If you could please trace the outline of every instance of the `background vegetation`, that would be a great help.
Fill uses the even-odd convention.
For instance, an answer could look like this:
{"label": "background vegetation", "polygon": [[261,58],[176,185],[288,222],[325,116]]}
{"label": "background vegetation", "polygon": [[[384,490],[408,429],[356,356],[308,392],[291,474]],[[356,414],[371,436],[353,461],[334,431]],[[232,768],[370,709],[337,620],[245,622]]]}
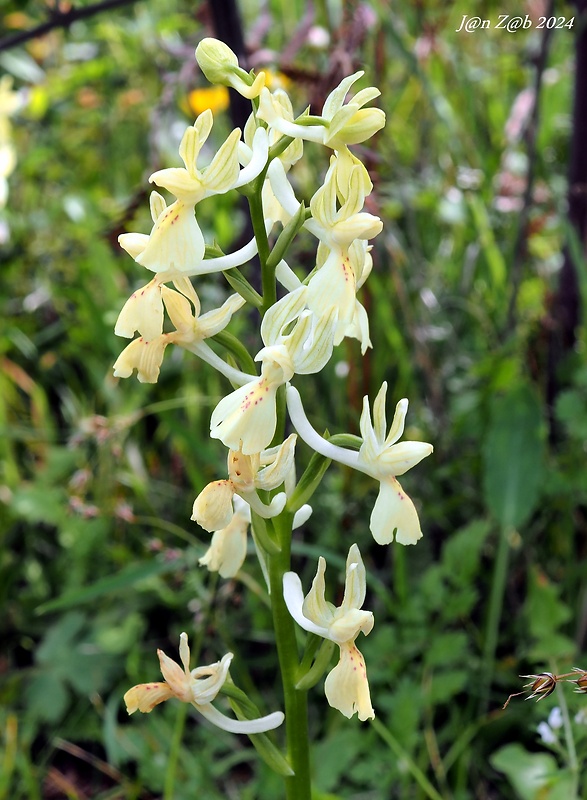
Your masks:
{"label": "background vegetation", "polygon": [[[555,13],[576,24],[546,33],[535,26],[551,10],[532,0],[513,10],[489,3],[387,2],[244,0],[239,4],[251,65],[280,72],[300,111],[310,102],[317,108],[342,75],[360,67],[380,90],[389,125],[362,154],[376,177],[370,210],[384,218],[385,228],[374,249],[375,270],[362,291],[376,349],[361,361],[356,341],[342,344],[329,369],[304,384],[317,427],[356,432],[362,397],[388,380],[392,397],[410,397],[409,437],[435,443],[435,454],[403,481],[420,506],[424,538],[416,548],[378,547],[366,527],[376,488],[368,478],[332,466],[316,499],[314,514],[295,542],[299,568],[312,575],[318,553],[340,569],[349,544],[358,541],[369,569],[369,603],[378,623],[364,645],[377,718],[373,726],[348,721],[326,706],[319,687],[312,695],[316,798],[376,800],[507,798],[562,800],[587,794],[579,780],[587,741],[586,697],[566,690],[536,705],[516,700],[503,712],[506,696],[520,688],[519,674],[587,667],[586,505],[587,377],[584,322],[575,314],[587,287],[581,225],[567,215],[567,184],[573,128],[574,47],[581,28],[575,7],[558,4]],[[257,763],[248,741],[210,728],[171,702],[150,716],[128,720],[120,699],[130,685],[157,677],[156,647],[174,654],[181,629],[194,640],[195,663],[209,663],[231,648],[240,653],[233,676],[268,708],[280,705],[263,581],[252,557],[234,582],[219,581],[196,565],[210,537],[189,520],[193,499],[205,483],[223,472],[224,448],[207,437],[209,413],[226,387],[205,365],[169,352],[157,386],[112,379],[111,366],[124,344],[112,334],[117,313],[143,275],[115,241],[124,230],[149,231],[147,175],[176,162],[178,138],[205,102],[222,103],[198,91],[206,86],[192,56],[199,38],[214,33],[208,7],[198,0],[140,0],[0,50],[0,70],[13,76],[22,101],[11,122],[18,161],[0,217],[0,538],[0,737],[0,799],[71,798],[234,798],[267,800],[280,796],[279,780]],[[207,240],[232,248],[247,231],[238,198],[220,198],[201,205]],[[48,19],[49,3],[4,1],[3,41]],[[300,196],[313,190],[326,165],[314,154],[295,178]],[[512,34],[495,28],[499,13],[529,14],[533,24]],[[566,696],[571,726],[540,729],[536,728]],[[491,29],[457,33],[464,13],[491,19]],[[217,302],[226,289],[218,279],[199,285],[205,303]],[[309,267],[310,252],[301,247],[297,263]]]}

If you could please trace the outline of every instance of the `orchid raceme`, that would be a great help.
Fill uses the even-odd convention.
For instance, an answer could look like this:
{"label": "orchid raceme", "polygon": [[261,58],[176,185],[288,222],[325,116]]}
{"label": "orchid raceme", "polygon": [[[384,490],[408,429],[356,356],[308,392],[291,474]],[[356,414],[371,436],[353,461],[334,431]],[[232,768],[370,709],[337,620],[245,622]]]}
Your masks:
{"label": "orchid raceme", "polygon": [[318,453],[369,475],[380,482],[380,489],[370,520],[370,529],[378,544],[389,544],[395,538],[400,544],[415,544],[422,536],[418,515],[413,503],[403,490],[395,476],[403,474],[433,452],[433,445],[422,442],[409,442],[396,443],[403,433],[408,404],[407,398],[399,401],[389,433],[385,435],[386,427],[385,404],[387,385],[384,381],[374,404],[374,426],[371,421],[368,398],[364,397],[360,426],[363,442],[358,453],[329,443],[314,430],[305,414],[299,393],[292,385],[287,388],[287,404],[290,417],[299,436]]}
{"label": "orchid raceme", "polygon": [[285,505],[286,497],[284,492],[274,496],[269,505],[263,503],[258,494],[258,490],[272,490],[284,483],[293,466],[295,447],[297,436],[292,433],[282,444],[271,453],[258,453],[247,455],[240,451],[230,451],[228,457],[228,479],[213,482],[207,485],[195,501],[191,518],[207,531],[216,531],[228,527],[232,518],[232,503],[233,495],[237,494],[257,513],[264,518],[270,518],[280,513]]}
{"label": "orchid raceme", "polygon": [[346,96],[352,86],[365,72],[360,71],[344,79],[327,97],[320,117],[314,118],[317,124],[301,124],[287,119],[280,104],[267,88],[263,88],[259,97],[259,108],[257,116],[270,126],[285,135],[323,144],[337,151],[347,146],[364,141],[385,126],[385,115],[382,110],[375,108],[362,108],[366,103],[370,102],[380,95],[380,91],[374,87],[363,89],[354,96],[348,104],[344,104]]}
{"label": "orchid raceme", "polygon": [[[323,317],[317,319],[305,309],[306,287],[301,287],[276,303],[266,314],[261,325],[261,335],[266,346],[254,358],[262,363],[261,376],[238,389],[220,401],[214,410],[211,419],[211,437],[219,439],[233,450],[241,450],[243,454],[249,455],[262,451],[270,444],[276,429],[276,394],[279,387],[285,384],[296,374],[308,374],[320,371],[328,361],[332,353],[338,313],[335,305],[327,308]],[[294,322],[292,333],[285,333]]]}
{"label": "orchid raceme", "polygon": [[211,705],[226,680],[233,653],[227,653],[220,662],[190,670],[190,651],[186,633],[181,633],[179,651],[183,669],[161,650],[157,651],[164,682],[141,684],[133,687],[123,696],[129,715],[138,710],[144,713],[150,713],[156,705],[173,697],[190,704],[214,725],[230,732],[247,734],[264,732],[276,728],[283,722],[284,716],[281,711],[253,720],[235,720],[224,715]]}
{"label": "orchid raceme", "polygon": [[[134,260],[150,271],[150,281],[132,294],[118,316],[115,333],[132,340],[114,363],[115,376],[128,377],[135,369],[140,382],[156,382],[167,345],[174,344],[205,361],[230,380],[233,388],[220,397],[210,416],[210,435],[228,448],[226,477],[207,483],[194,500],[191,518],[212,535],[199,564],[231,581],[223,591],[255,589],[271,607],[286,716],[286,758],[267,736],[252,740],[260,756],[286,780],[286,796],[292,800],[308,800],[312,797],[306,693],[328,669],[324,687],[328,703],[347,717],[374,718],[364,658],[355,644],[360,633],[369,634],[374,624],[373,612],[363,609],[366,593],[366,570],[356,543],[347,552],[344,596],[339,607],[325,600],[325,559],[320,557],[311,589],[305,597],[300,577],[291,571],[292,531],[308,519],[312,510],[308,503],[329,464],[314,456],[297,481],[295,454],[298,434],[319,454],[362,471],[379,482],[379,493],[369,524],[377,542],[413,543],[422,535],[415,508],[396,478],[433,451],[428,443],[398,441],[403,432],[408,400],[399,401],[390,432],[386,431],[384,383],[371,410],[366,396],[360,421],[361,436],[347,439],[358,451],[334,446],[316,432],[306,418],[299,394],[290,382],[322,371],[345,336],[359,339],[363,355],[371,345],[368,314],[356,295],[373,267],[370,241],[382,231],[382,220],[365,209],[373,184],[365,165],[348,149],[384,127],[385,113],[368,105],[380,94],[373,86],[346,97],[364,72],[346,77],[327,97],[320,117],[305,112],[295,119],[289,94],[272,86],[269,73],[246,73],[227,44],[205,37],[197,47],[196,58],[205,76],[222,87],[231,87],[251,101],[251,113],[242,131],[234,129],[215,153],[209,153],[214,114],[205,109],[185,131],[178,151],[184,166],[154,171],[149,181],[173,195],[167,202],[156,190],[150,196],[152,232],[123,234],[118,241]],[[246,695],[227,681],[231,652],[215,664],[190,671],[187,635],[180,635],[180,666],[158,650],[164,682],[134,686],[124,697],[129,712],[147,712],[172,696],[189,703],[218,727],[241,733],[260,733],[279,726],[285,717],[281,712],[251,720],[232,720],[211,705],[220,690],[231,698],[239,717],[259,714]],[[215,243],[206,246],[199,203],[209,197],[239,189],[248,204],[254,240],[225,256]],[[325,145],[329,161],[323,180],[307,193],[310,207],[296,198],[295,166],[311,143]],[[213,310],[202,314],[200,299],[211,295],[194,278],[220,272],[237,293]],[[250,332],[224,330],[247,301],[253,312],[240,314],[244,323],[259,311],[261,346],[249,351]],[[312,636],[299,663],[294,623],[325,640],[318,652]],[[293,262],[294,254],[307,251],[291,246],[299,234],[315,237],[313,256]],[[244,561],[254,548],[268,592],[264,592]],[[283,397],[296,433],[288,433]],[[338,663],[328,668],[335,644],[339,647]],[[240,208],[233,237],[240,235]],[[211,348],[219,346],[228,353],[223,358]],[[314,172],[305,168],[304,185]],[[226,235],[219,224],[215,235]]]}
{"label": "orchid raceme", "polygon": [[340,661],[326,678],[325,691],[328,703],[349,718],[356,712],[361,720],[374,718],[364,660],[354,642],[361,631],[368,636],[374,623],[373,613],[362,609],[366,591],[365,569],[358,546],[354,543],[349,550],[346,565],[345,592],[342,603],[338,608],[325,600],[325,579],[326,563],[324,557],[319,558],[318,569],[309,594],[304,598],[300,577],[296,573],[288,572],[283,577],[284,599],[291,615],[300,626],[310,632],[336,643],[340,649]]}

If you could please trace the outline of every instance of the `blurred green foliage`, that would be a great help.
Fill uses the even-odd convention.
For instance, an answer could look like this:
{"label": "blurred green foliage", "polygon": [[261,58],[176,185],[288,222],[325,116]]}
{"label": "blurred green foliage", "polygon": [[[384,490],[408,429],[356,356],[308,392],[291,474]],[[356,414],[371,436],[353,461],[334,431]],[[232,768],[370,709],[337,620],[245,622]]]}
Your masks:
{"label": "blurred green foliage", "polygon": [[[319,553],[341,574],[348,545],[357,540],[368,565],[370,602],[378,623],[364,645],[377,719],[391,738],[329,710],[318,687],[312,694],[316,798],[376,799],[572,798],[567,748],[547,752],[535,729],[556,701],[500,707],[523,673],[586,666],[587,376],[584,329],[566,361],[556,366],[565,385],[552,408],[547,404],[549,303],[556,284],[568,227],[564,216],[576,26],[555,31],[541,85],[533,196],[525,230],[526,258],[516,253],[528,162],[527,123],[541,34],[539,30],[456,32],[471,4],[318,2],[309,26],[307,3],[241,0],[242,17],[254,67],[268,65],[286,75],[299,112],[310,102],[319,104],[342,74],[361,67],[380,90],[389,125],[372,146],[357,148],[373,174],[372,208],[386,223],[373,251],[375,268],[362,292],[376,348],[361,361],[356,341],[343,343],[328,369],[303,384],[317,428],[356,433],[362,398],[388,380],[394,398],[411,398],[408,438],[434,442],[435,456],[402,481],[420,506],[424,537],[415,549],[374,545],[366,525],[377,487],[368,478],[331,467],[315,499],[314,515],[294,543],[296,563],[309,580]],[[176,144],[193,117],[191,92],[206,85],[193,60],[195,44],[211,31],[205,3],[151,0],[87,19],[0,54],[0,70],[13,75],[24,102],[12,121],[18,162],[0,218],[1,297],[0,302],[0,736],[3,740],[0,798],[274,798],[280,796],[280,779],[257,763],[250,741],[207,728],[172,703],[129,723],[120,703],[128,686],[158,677],[157,646],[172,654],[184,628],[193,642],[194,663],[209,663],[228,650],[238,651],[233,678],[265,710],[280,704],[262,574],[251,557],[238,580],[220,582],[196,565],[210,537],[189,521],[193,498],[208,481],[224,473],[224,448],[208,439],[209,412],[227,387],[205,364],[169,351],[157,386],[112,379],[111,366],[124,344],[112,332],[120,307],[144,276],[117,246],[117,235],[128,230],[149,231],[147,175],[177,161]],[[202,202],[200,220],[208,240],[230,249],[247,231],[238,197]],[[28,29],[46,19],[45,3],[9,1],[3,5],[5,32]],[[298,194],[309,198],[326,166],[308,145],[308,159],[295,175]],[[197,286],[205,306],[217,304],[227,290],[220,277]],[[503,7],[485,1],[474,12],[495,22]],[[585,754],[585,716],[572,724],[579,752]],[[300,268],[312,268],[310,241],[295,252]],[[568,694],[571,718],[585,706],[584,696]],[[252,347],[257,343],[245,327],[237,333]],[[301,466],[311,455],[300,445]],[[244,272],[255,283],[254,264]],[[538,17],[537,5],[522,9]]]}

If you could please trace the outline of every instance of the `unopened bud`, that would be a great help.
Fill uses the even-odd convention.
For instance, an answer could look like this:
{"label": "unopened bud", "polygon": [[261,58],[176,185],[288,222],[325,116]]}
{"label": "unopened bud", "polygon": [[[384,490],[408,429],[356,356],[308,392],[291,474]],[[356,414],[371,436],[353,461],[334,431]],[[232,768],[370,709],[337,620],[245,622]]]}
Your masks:
{"label": "unopened bud", "polygon": [[236,54],[223,42],[207,36],[198,45],[195,52],[196,59],[202,71],[210,83],[223,85],[227,85],[227,74],[239,68],[238,60]]}
{"label": "unopened bud", "polygon": [[265,84],[265,73],[260,73],[254,78],[239,66],[236,54],[223,42],[208,36],[200,42],[195,51],[196,59],[203,73],[212,84],[228,86],[232,87],[242,95],[250,99],[258,96]]}

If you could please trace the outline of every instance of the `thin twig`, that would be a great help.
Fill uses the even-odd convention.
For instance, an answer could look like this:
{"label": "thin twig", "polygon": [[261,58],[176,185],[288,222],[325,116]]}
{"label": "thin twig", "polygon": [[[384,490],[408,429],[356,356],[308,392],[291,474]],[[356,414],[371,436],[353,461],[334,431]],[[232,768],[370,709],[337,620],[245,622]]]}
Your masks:
{"label": "thin twig", "polygon": [[73,7],[66,11],[51,9],[49,19],[39,25],[4,38],[0,40],[0,52],[22,44],[28,40],[40,37],[57,28],[67,28],[76,21],[90,17],[99,13],[132,4],[138,0],[103,0],[103,2],[88,6],[77,8]]}

